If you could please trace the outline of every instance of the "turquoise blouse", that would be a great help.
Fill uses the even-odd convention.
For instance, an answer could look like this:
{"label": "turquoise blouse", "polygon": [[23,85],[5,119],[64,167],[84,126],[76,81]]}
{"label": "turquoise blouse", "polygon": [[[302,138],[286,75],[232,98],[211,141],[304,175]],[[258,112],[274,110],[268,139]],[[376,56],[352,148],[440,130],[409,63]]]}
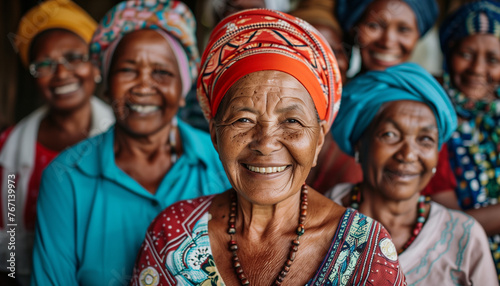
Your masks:
{"label": "turquoise blouse", "polygon": [[[150,193],[115,164],[113,147],[114,137],[114,127],[100,135],[83,141],[62,153],[47,167],[43,174],[38,201],[37,221],[33,259],[32,285],[127,285],[131,277],[135,259],[148,227],[151,222],[163,209],[177,201],[223,192],[231,187],[208,134],[179,121],[178,125],[182,139],[184,152],[164,178],[155,194]],[[182,213],[178,219],[184,219]]]}

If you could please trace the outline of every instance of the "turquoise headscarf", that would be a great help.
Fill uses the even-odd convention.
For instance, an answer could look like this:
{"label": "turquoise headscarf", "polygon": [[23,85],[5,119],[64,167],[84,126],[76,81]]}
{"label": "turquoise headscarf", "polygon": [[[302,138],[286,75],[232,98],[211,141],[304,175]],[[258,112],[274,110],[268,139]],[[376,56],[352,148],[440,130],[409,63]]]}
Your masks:
{"label": "turquoise headscarf", "polygon": [[428,72],[418,65],[413,63],[405,63],[388,68],[384,71],[371,71],[356,77],[345,86],[342,96],[340,109],[331,129],[334,139],[346,154],[354,155],[354,146],[359,140],[376,115],[382,105],[387,102],[403,100],[410,100],[425,103],[430,107],[436,118],[439,135],[439,147],[450,138],[457,125],[457,118],[452,103],[439,83]]}

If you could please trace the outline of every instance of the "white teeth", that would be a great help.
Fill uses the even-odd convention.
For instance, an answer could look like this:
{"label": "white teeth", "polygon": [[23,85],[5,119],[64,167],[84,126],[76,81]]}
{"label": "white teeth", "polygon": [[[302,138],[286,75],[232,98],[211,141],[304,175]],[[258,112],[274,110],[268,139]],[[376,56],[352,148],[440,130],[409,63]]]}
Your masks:
{"label": "white teeth", "polygon": [[252,171],[258,173],[264,174],[281,172],[286,169],[286,166],[276,167],[256,167],[248,165],[247,164],[247,168]]}
{"label": "white teeth", "polygon": [[133,105],[129,105],[130,109],[134,111],[139,113],[146,114],[154,112],[160,109],[159,108],[159,107],[155,105],[139,105],[135,104]]}
{"label": "white teeth", "polygon": [[389,54],[375,53],[374,51],[373,55],[376,59],[387,62],[391,62],[396,61],[400,58],[399,57],[394,55]]}
{"label": "white teeth", "polygon": [[78,83],[74,83],[70,84],[54,88],[54,93],[59,95],[60,94],[65,94],[73,92],[79,89],[80,88],[80,84]]}

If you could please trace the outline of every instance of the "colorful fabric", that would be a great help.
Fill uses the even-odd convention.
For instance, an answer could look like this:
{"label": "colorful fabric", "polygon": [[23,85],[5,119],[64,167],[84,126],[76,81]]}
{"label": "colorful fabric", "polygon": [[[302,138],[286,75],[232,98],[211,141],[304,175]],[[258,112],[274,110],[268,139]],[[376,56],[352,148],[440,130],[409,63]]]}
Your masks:
{"label": "colorful fabric", "polygon": [[148,0],[127,0],[119,3],[109,10],[100,22],[92,39],[90,47],[91,55],[92,59],[98,63],[102,70],[102,75],[107,76],[111,62],[113,54],[119,42],[126,34],[143,29],[152,29],[160,33],[167,40],[174,51],[177,59],[183,83],[183,95],[186,95],[194,82],[198,74],[199,53],[198,53],[195,33],[196,25],[195,19],[192,13],[186,5],[180,1],[170,0],[146,1]]}
{"label": "colorful fabric", "polygon": [[296,78],[306,89],[312,97],[320,119],[326,120],[330,125],[337,112],[340,103],[341,89],[341,78],[334,55],[330,47],[318,31],[305,21],[284,13],[263,9],[252,9],[243,11],[229,16],[216,26],[212,33],[207,47],[203,55],[200,76],[197,83],[197,96],[207,120],[213,118],[222,99],[230,87],[243,76],[257,71],[274,70],[285,72]]}
{"label": "colorful fabric", "polygon": [[[15,216],[16,230],[16,275],[29,275],[32,267],[31,263],[32,258],[37,199],[39,192],[42,172],[49,163],[59,153],[52,150],[49,150],[37,142],[40,123],[48,112],[48,106],[44,105],[33,112],[13,127],[8,135],[5,133],[1,135],[0,160],[0,235],[0,245],[7,245],[11,236],[7,233],[9,222],[7,212],[8,192],[7,175],[15,174],[16,208]],[[98,98],[92,97],[90,101],[92,113],[89,137],[102,133],[114,122],[114,115],[110,107]],[[10,256],[11,251],[7,248],[0,248],[0,266],[4,269],[9,266],[7,260]]]}
{"label": "colorful fabric", "polygon": [[[456,130],[448,142],[449,159],[450,165],[455,175],[457,182],[456,194],[460,205],[464,210],[498,204],[500,197],[500,97],[490,102],[468,100],[466,96],[451,86],[449,74],[443,76],[445,88],[456,107],[457,113],[461,120]],[[500,235],[497,234],[489,238],[491,251],[496,264],[499,281],[500,279]]]}
{"label": "colorful fabric", "polygon": [[388,68],[384,71],[370,71],[356,77],[346,85],[342,97],[342,102],[338,116],[333,125],[332,130],[333,137],[343,151],[353,156],[354,152],[353,148],[372,121],[382,105],[387,102],[405,100],[410,100],[424,103],[431,108],[435,116],[439,133],[439,147],[449,139],[457,124],[457,118],[452,104],[442,87],[430,74],[421,67],[413,63],[406,63]]}
{"label": "colorful fabric", "polygon": [[[336,15],[342,27],[345,31],[349,31],[357,24],[367,11],[368,6],[373,2],[378,0],[337,0],[336,7]],[[402,0],[414,11],[417,21],[418,29],[421,37],[434,25],[439,13],[439,8],[436,0]],[[389,11],[392,12],[397,13],[397,7],[395,7],[395,11]]]}
{"label": "colorful fabric", "polygon": [[[489,247],[486,235],[481,225],[473,218],[459,211],[448,209],[432,201],[431,208],[427,219],[422,229],[411,245],[403,252],[399,256],[400,265],[405,274],[408,285],[436,285],[436,280],[442,285],[496,285],[496,272],[491,258],[484,254],[489,252]],[[345,196],[349,197],[353,184],[341,184],[336,186],[325,195],[337,203],[342,204],[342,200]]]}
{"label": "colorful fabric", "polygon": [[[450,51],[457,42],[465,37],[476,34],[491,34],[500,39],[500,4],[498,1],[488,0],[481,0],[468,3],[462,6],[456,11],[445,19],[440,28],[439,34],[441,47],[443,54],[448,56],[451,55],[451,51]],[[446,58],[445,57],[444,69],[447,70]]]}
{"label": "colorful fabric", "polygon": [[436,172],[426,187],[421,191],[422,195],[429,196],[436,194],[455,190],[457,186],[455,175],[451,167],[449,160],[449,156],[448,147],[446,143],[444,143],[439,153],[438,162],[436,168]]}
{"label": "colorful fabric", "polygon": [[[219,273],[215,264],[208,236],[208,223],[210,215],[208,211],[211,205],[213,196],[209,196],[187,201],[178,202],[163,211],[150,225],[136,261],[131,285],[226,285]],[[363,215],[352,209],[348,209],[342,217],[327,254],[315,275],[306,285],[404,285],[404,279],[397,260],[397,254],[386,230],[377,222]]]}
{"label": "colorful fabric", "polygon": [[83,39],[87,43],[89,43],[97,25],[96,21],[84,10],[72,1],[68,0],[47,0],[32,8],[21,18],[17,32],[15,36],[15,46],[19,52],[20,59],[26,68],[29,64],[29,52],[33,39],[42,32],[51,29],[64,29],[74,33]]}
{"label": "colorful fabric", "polygon": [[38,202],[37,227],[36,226],[32,285],[104,285],[115,286],[128,284],[136,256],[149,224],[163,209],[179,200],[214,194],[230,188],[229,182],[216,152],[207,133],[197,130],[179,120],[178,127],[182,142],[183,153],[162,180],[155,194],[149,192],[135,180],[116,165],[114,155],[114,128],[98,136],[88,139],[61,153],[46,169],[43,175]]}

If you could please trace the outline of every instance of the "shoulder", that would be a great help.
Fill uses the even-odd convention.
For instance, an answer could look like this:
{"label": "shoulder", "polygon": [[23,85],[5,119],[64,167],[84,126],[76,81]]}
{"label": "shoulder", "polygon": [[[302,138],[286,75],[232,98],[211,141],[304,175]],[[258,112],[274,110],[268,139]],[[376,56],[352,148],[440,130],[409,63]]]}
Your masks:
{"label": "shoulder", "polygon": [[429,215],[429,222],[433,225],[440,225],[446,227],[446,231],[456,233],[454,234],[466,235],[473,234],[477,237],[482,236],[486,237],[484,230],[477,220],[471,216],[459,210],[455,210],[447,208],[436,202],[431,202],[431,212]]}
{"label": "shoulder", "polygon": [[150,228],[155,229],[159,227],[163,228],[165,224],[166,225],[178,225],[183,224],[188,221],[196,222],[203,214],[207,212],[212,202],[214,195],[210,195],[188,200],[183,200],[175,203],[166,208],[155,218],[150,227]]}
{"label": "shoulder", "polygon": [[7,140],[8,138],[15,126],[10,126],[12,127],[8,127],[7,129],[0,133],[0,150],[2,150],[3,146]]}
{"label": "shoulder", "polygon": [[44,172],[44,173],[50,174],[54,172],[62,172],[71,170],[83,165],[92,165],[93,170],[98,168],[94,166],[101,156],[104,151],[103,142],[111,136],[114,129],[110,128],[108,131],[90,138],[88,138],[64,150],[48,165]]}
{"label": "shoulder", "polygon": [[340,183],[335,186],[324,194],[325,196],[338,203],[341,203],[342,198],[350,191],[353,185],[352,183]]}

